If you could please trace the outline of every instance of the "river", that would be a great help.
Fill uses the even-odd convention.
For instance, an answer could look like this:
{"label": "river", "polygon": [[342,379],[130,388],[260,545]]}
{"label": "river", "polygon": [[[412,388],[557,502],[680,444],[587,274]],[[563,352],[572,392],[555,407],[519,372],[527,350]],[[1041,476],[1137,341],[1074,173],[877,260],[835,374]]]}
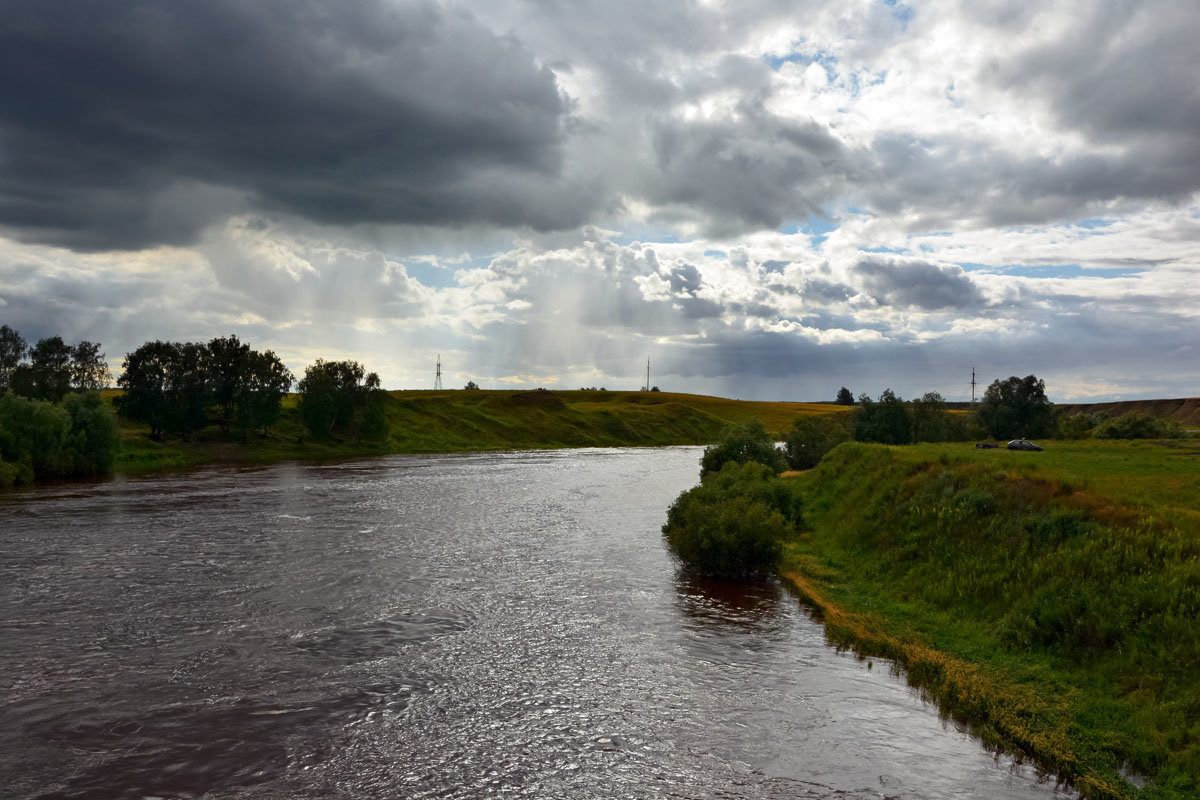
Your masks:
{"label": "river", "polygon": [[886,667],[828,647],[819,624],[775,582],[741,588],[694,580],[676,566],[658,533],[670,501],[698,479],[698,447],[394,457],[334,464],[209,469],[94,483],[48,486],[0,495],[0,795],[13,798],[419,798],[423,797],[920,798],[1041,798],[1066,796],[1028,767],[995,755],[938,713]]}

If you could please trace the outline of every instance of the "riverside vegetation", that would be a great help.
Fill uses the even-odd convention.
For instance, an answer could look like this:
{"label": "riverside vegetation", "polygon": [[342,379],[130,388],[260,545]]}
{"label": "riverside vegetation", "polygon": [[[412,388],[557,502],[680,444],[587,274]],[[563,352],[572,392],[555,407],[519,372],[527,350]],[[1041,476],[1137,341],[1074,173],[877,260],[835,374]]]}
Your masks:
{"label": "riverside vegetation", "polygon": [[[112,470],[130,471],[216,462],[264,462],[404,453],[435,453],[528,448],[699,444],[713,441],[725,425],[759,418],[780,436],[797,416],[844,412],[844,407],[824,403],[750,402],[657,391],[545,391],[481,390],[473,380],[462,391],[383,391],[378,376],[355,361],[315,361],[289,394],[294,378],[272,351],[258,352],[232,335],[205,343],[152,341],[126,355],[117,390],[106,389],[84,404],[118,432],[115,437],[92,436],[88,441],[105,452],[93,458],[77,459],[56,421],[42,433],[36,422],[58,418],[80,404],[69,397],[112,383],[99,345],[85,341],[71,347],[55,336],[29,347],[18,331],[0,325],[0,392],[20,424],[0,419],[0,486],[50,477],[68,477]],[[68,425],[76,443],[79,423]]]}
{"label": "riverside vegetation", "polygon": [[[1194,798],[1200,786],[1200,478],[1200,444],[1194,440],[1116,441],[1101,438],[1059,442],[1042,453],[988,450],[947,443],[899,447],[848,441],[854,426],[847,420],[840,426],[843,436],[808,472],[777,478],[775,466],[731,459],[679,498],[669,511],[663,535],[691,569],[728,577],[775,571],[823,617],[829,639],[864,655],[890,658],[949,714],[970,723],[985,740],[1034,758],[1042,767],[1066,778],[1087,798]],[[1097,436],[1116,430],[1137,433],[1137,420],[1098,425]],[[796,425],[828,432],[836,418]],[[745,428],[727,432],[729,442],[747,436]],[[749,453],[719,445],[706,452]],[[787,449],[807,461],[810,451]]]}

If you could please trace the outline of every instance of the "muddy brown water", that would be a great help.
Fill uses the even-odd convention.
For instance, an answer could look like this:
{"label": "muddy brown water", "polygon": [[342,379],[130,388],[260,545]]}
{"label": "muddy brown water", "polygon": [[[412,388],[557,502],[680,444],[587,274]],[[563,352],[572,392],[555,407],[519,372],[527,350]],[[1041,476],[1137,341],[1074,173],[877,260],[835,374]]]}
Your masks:
{"label": "muddy brown water", "polygon": [[696,580],[677,567],[658,534],[669,502],[698,478],[697,447],[401,457],[327,465],[284,464],[258,469],[222,468],[0,494],[0,796],[11,798],[419,798],[423,797],[916,798],[1045,798],[1065,795],[1029,768],[988,752],[889,671],[828,647],[819,624],[775,582],[737,587]]}

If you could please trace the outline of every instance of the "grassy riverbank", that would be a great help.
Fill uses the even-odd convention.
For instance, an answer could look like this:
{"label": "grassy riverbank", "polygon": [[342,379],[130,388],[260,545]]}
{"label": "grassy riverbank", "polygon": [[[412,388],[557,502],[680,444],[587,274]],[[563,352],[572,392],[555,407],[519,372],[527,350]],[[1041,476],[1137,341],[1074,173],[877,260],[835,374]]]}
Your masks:
{"label": "grassy riverbank", "polygon": [[122,448],[116,469],[125,471],[216,462],[265,462],[405,453],[435,453],[537,448],[674,445],[710,443],[728,423],[758,419],[781,437],[797,415],[846,412],[844,406],[787,402],[749,402],[709,396],[656,392],[590,391],[388,391],[385,406],[390,434],[380,443],[339,438],[317,443],[305,431],[296,412],[297,396],[285,397],[283,417],[267,435],[253,434],[245,441],[210,426],[186,442],[175,439],[153,442],[146,427],[122,420]]}
{"label": "grassy riverbank", "polygon": [[[1196,443],[1121,443],[1090,441],[1053,444],[1044,454],[974,449],[968,445],[874,446],[848,443],[833,452],[815,469],[790,480],[803,496],[809,531],[786,549],[783,573],[823,616],[831,639],[870,655],[893,658],[952,715],[970,721],[986,739],[1026,752],[1054,772],[1070,777],[1086,797],[1195,798],[1200,780],[1200,452]],[[1121,774],[1148,776],[1152,782],[1140,790]]]}

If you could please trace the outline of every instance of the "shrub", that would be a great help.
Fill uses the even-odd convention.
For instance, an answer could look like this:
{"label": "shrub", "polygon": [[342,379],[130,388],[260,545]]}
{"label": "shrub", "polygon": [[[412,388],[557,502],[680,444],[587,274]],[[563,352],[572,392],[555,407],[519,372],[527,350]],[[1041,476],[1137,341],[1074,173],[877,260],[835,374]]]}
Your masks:
{"label": "shrub", "polygon": [[866,395],[860,396],[860,404],[854,413],[854,439],[863,442],[876,442],[886,444],[911,444],[913,440],[913,426],[912,417],[906,404],[890,389],[886,389],[881,394],[878,402],[873,402]]}
{"label": "shrub", "polygon": [[663,533],[673,550],[685,564],[699,573],[718,577],[739,578],[769,572],[777,566],[784,540],[795,534],[794,522],[800,519],[800,501],[784,482],[777,480],[769,467],[755,463],[739,464],[731,461],[696,487],[681,494],[669,509]]}
{"label": "shrub", "polygon": [[69,394],[61,404],[24,398],[9,391],[0,397],[0,486],[30,482],[39,477],[94,474],[110,470],[119,446],[119,435],[114,413],[97,392]]}
{"label": "shrub", "polygon": [[71,460],[70,470],[73,475],[107,473],[112,467],[120,442],[117,421],[113,411],[96,391],[68,394],[62,404],[71,421],[67,447]]}
{"label": "shrub", "polygon": [[15,479],[20,481],[31,480],[36,475],[62,474],[69,459],[66,447],[71,422],[68,414],[62,407],[46,401],[24,398],[7,391],[0,399],[0,458],[14,465],[26,465]]}
{"label": "shrub", "polygon": [[767,466],[776,474],[782,472],[786,464],[783,453],[776,447],[773,439],[759,420],[754,420],[730,426],[724,429],[718,443],[705,449],[701,461],[701,480],[707,475],[720,471],[726,463],[733,462],[741,463],[754,462]]}
{"label": "shrub", "polygon": [[1102,423],[1095,429],[1094,436],[1103,439],[1141,439],[1174,438],[1179,437],[1182,432],[1178,423],[1173,420],[1137,412],[1128,413]]}
{"label": "shrub", "polygon": [[1086,414],[1064,414],[1057,419],[1057,438],[1061,440],[1075,440],[1088,438],[1093,424]]}
{"label": "shrub", "polygon": [[794,469],[809,469],[816,466],[825,455],[837,445],[851,438],[851,414],[829,414],[798,417],[785,440],[785,451],[788,464]]}

